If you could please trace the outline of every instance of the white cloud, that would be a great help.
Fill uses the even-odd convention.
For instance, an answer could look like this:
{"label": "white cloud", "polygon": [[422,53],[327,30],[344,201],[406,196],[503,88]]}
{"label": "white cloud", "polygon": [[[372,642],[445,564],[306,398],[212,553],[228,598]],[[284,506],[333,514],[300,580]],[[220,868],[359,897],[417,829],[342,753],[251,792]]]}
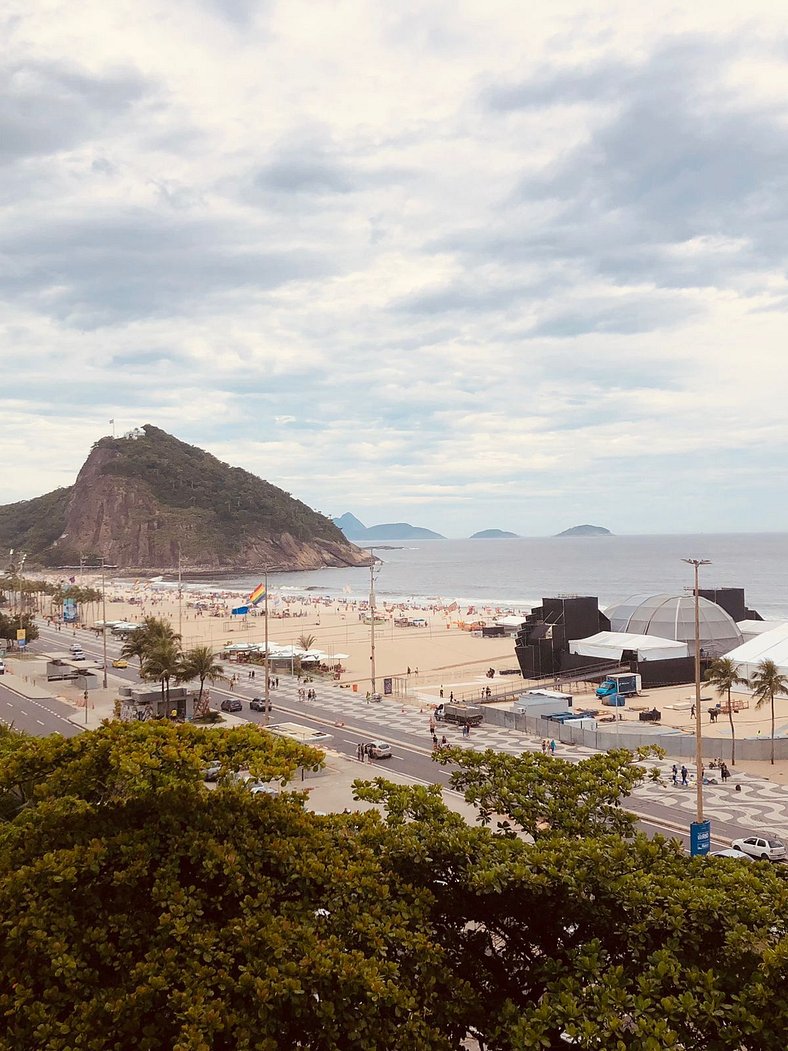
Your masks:
{"label": "white cloud", "polygon": [[788,63],[780,5],[700,3],[681,11],[661,0],[640,20],[619,0],[599,7],[563,0],[547,5],[341,0],[326,6],[299,0],[202,0],[175,6],[156,0],[37,5],[10,0],[2,27],[9,45],[0,110],[1,503],[67,484],[112,416],[121,428],[151,422],[261,474],[326,512],[354,511],[367,521],[411,518],[445,533],[464,534],[492,524],[528,534],[564,526],[571,511],[588,520],[611,487],[636,493],[615,531],[696,528],[776,528],[788,509],[779,484],[765,515],[760,500],[766,477],[783,478],[788,441],[784,412],[788,148],[785,136]]}

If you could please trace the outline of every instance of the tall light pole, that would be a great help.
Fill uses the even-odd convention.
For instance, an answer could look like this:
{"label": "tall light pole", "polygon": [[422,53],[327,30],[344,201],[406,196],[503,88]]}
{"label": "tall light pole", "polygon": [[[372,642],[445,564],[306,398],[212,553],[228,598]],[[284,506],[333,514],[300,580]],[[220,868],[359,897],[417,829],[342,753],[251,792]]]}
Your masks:
{"label": "tall light pole", "polygon": [[370,566],[370,595],[369,599],[370,615],[370,672],[371,694],[373,700],[376,692],[376,664],[375,641],[375,605],[374,574],[375,570],[374,549],[370,549],[370,553],[372,560]]}
{"label": "tall light pole", "polygon": [[106,611],[105,571],[105,559],[102,555],[101,563],[102,577],[102,625],[103,647],[103,688],[106,689],[108,684],[107,677],[107,634]]}
{"label": "tall light pole", "polygon": [[269,666],[269,627],[268,604],[268,574],[267,569],[264,572],[264,607],[265,629],[264,640],[265,644],[264,665],[264,725],[268,725],[269,719],[270,697]]}
{"label": "tall light pole", "polygon": [[689,558],[681,560],[694,567],[694,604],[695,626],[695,754],[696,776],[696,825],[703,834],[703,827],[707,828],[701,841],[693,835],[691,849],[693,854],[707,853],[709,848],[710,826],[708,822],[704,822],[703,797],[703,774],[701,717],[700,636],[699,595],[699,567],[711,564],[710,560]]}
{"label": "tall light pole", "polygon": [[178,544],[178,634],[182,644],[183,639],[182,632],[182,571],[181,548],[180,541]]}

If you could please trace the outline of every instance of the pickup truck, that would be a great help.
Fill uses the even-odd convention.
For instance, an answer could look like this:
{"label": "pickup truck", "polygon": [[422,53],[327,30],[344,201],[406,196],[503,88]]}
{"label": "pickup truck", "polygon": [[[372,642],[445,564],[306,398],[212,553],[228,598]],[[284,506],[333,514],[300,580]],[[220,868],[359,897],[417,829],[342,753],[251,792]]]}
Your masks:
{"label": "pickup truck", "polygon": [[434,712],[437,720],[460,725],[477,726],[483,722],[484,714],[482,708],[477,705],[466,705],[458,703],[440,703]]}

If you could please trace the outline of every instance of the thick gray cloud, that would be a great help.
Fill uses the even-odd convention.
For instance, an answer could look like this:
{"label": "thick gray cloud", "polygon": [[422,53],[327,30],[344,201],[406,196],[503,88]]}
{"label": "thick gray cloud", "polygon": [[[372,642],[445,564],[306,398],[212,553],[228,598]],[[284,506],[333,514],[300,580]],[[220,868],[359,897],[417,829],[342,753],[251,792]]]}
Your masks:
{"label": "thick gray cloud", "polygon": [[0,69],[0,164],[28,157],[52,154],[107,131],[110,125],[144,97],[150,87],[134,69],[92,76],[64,62],[56,63],[28,60],[23,62],[6,62]]}

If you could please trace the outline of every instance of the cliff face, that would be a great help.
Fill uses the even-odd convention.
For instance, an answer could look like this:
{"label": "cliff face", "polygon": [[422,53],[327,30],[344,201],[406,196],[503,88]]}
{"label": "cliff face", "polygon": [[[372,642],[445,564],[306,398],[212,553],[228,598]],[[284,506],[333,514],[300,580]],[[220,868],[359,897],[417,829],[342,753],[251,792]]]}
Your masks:
{"label": "cliff face", "polygon": [[331,521],[271,484],[237,468],[231,468],[204,451],[181,442],[161,430],[148,426],[135,438],[103,439],[95,445],[71,489],[61,491],[55,514],[63,521],[50,520],[47,536],[36,522],[38,506],[47,497],[0,509],[0,539],[15,531],[15,547],[29,550],[29,559],[51,565],[77,563],[80,556],[102,556],[110,563],[131,571],[169,570],[177,566],[179,549],[184,568],[205,571],[245,571],[266,566],[274,571],[368,564],[368,555],[348,542]]}

